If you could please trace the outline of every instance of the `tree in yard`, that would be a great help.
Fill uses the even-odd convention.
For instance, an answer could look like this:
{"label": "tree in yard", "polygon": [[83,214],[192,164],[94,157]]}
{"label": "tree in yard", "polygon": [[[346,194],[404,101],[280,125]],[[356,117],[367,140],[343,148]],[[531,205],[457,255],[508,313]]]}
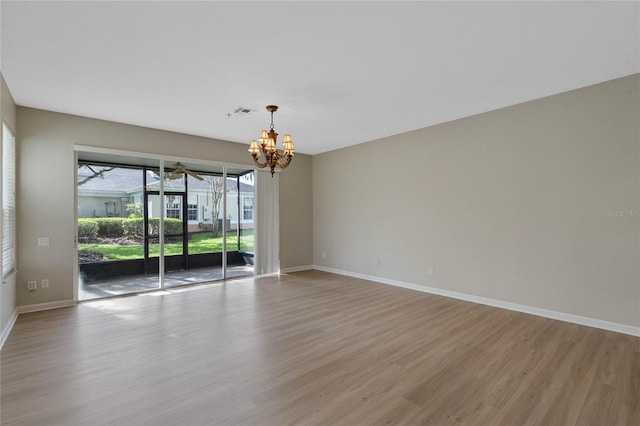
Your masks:
{"label": "tree in yard", "polygon": [[77,186],[81,186],[89,181],[98,177],[102,178],[106,172],[112,171],[115,167],[106,167],[94,168],[95,166],[86,165],[78,164],[78,169],[85,167],[93,173],[78,181]]}
{"label": "tree in yard", "polygon": [[128,218],[130,219],[137,218],[142,218],[143,216],[142,212],[143,208],[142,203],[127,203],[125,207],[125,209],[129,214]]}
{"label": "tree in yard", "polygon": [[213,231],[213,237],[217,238],[221,232],[219,221],[221,203],[222,197],[225,192],[225,183],[223,178],[219,176],[207,176],[206,179],[209,185],[208,191],[211,197],[212,203],[211,215]]}

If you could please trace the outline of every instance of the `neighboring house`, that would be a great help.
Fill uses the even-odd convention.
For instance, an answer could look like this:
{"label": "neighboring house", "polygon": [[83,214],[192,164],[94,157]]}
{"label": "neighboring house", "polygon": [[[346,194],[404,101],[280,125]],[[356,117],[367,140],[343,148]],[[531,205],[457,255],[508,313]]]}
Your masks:
{"label": "neighboring house", "polygon": [[[144,196],[143,169],[80,165],[77,180],[78,218],[99,217],[128,217],[127,204],[143,204]],[[186,198],[188,231],[197,232],[209,228],[213,222],[215,185],[214,180],[220,185],[222,177],[203,175],[205,181],[200,181],[189,176],[187,181],[186,196],[185,191],[184,179],[164,180],[164,190],[166,194],[164,203],[160,203],[158,195],[148,194],[148,217],[160,217],[160,208],[164,208],[165,217],[183,219],[183,209],[182,204]],[[235,177],[228,177],[226,182],[227,210],[226,215],[228,229],[252,229],[254,221],[254,186],[252,181]],[[149,192],[160,191],[160,180],[157,174],[147,170],[147,188]],[[223,214],[223,200],[219,199],[217,219],[221,219]]]}

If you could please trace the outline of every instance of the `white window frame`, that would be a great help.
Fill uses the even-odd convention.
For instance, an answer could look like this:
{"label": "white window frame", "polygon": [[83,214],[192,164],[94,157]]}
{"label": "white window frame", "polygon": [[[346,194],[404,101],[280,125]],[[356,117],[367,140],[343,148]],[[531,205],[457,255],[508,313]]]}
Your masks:
{"label": "white window frame", "polygon": [[[171,195],[167,195],[165,206],[165,217],[167,218],[182,219],[182,206],[180,202],[176,202],[174,197],[173,199]],[[174,217],[174,213],[172,213],[176,211],[178,212],[178,217]]]}
{"label": "white window frame", "polygon": [[[254,206],[254,197],[247,196],[242,198],[242,222],[253,222],[254,218],[255,207]],[[246,218],[246,217],[245,213],[250,211],[251,213],[251,218]],[[248,200],[251,200],[251,204],[252,205],[248,206],[244,203]],[[248,210],[247,207],[251,207]]]}
{"label": "white window frame", "polygon": [[[199,207],[198,209],[198,204],[187,204],[187,217],[188,221],[193,222],[197,222],[199,217],[198,215]],[[196,216],[193,218],[191,217],[192,214]]]}
{"label": "white window frame", "polygon": [[16,199],[16,151],[15,134],[6,122],[2,122],[2,129],[3,133],[2,142],[2,270],[3,282],[16,271],[16,239],[17,222]]}
{"label": "white window frame", "polygon": [[[199,213],[201,209],[199,203],[201,198],[196,194],[189,193],[186,201],[187,203],[187,221],[191,223],[195,223],[199,221],[200,217]],[[189,217],[193,214],[195,215],[195,219]]]}

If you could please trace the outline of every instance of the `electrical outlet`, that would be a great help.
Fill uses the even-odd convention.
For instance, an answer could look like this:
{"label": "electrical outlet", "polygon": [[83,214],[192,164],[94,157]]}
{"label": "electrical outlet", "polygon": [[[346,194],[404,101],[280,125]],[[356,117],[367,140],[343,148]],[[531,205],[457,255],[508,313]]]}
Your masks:
{"label": "electrical outlet", "polygon": [[40,237],[37,239],[38,247],[48,247],[50,242],[49,237]]}
{"label": "electrical outlet", "polygon": [[428,270],[428,275],[434,275],[434,269],[433,267],[429,267]]}
{"label": "electrical outlet", "polygon": [[326,254],[324,251],[322,254],[322,258],[325,259],[326,258]]}
{"label": "electrical outlet", "polygon": [[41,288],[48,288],[49,286],[49,280],[47,279],[42,279],[41,282]]}
{"label": "electrical outlet", "polygon": [[28,291],[35,291],[37,288],[37,281],[28,281],[27,286]]}

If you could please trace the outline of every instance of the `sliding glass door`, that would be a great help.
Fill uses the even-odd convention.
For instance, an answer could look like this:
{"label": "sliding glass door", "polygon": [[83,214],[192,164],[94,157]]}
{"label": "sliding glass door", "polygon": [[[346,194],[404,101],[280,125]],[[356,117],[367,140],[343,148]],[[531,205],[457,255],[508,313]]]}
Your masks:
{"label": "sliding glass door", "polygon": [[113,163],[79,160],[77,187],[78,233],[78,299],[85,300],[213,281],[221,279],[253,274],[253,256],[254,188],[252,171],[235,170],[231,173],[206,171],[191,167],[189,173],[175,173],[169,166],[166,173],[161,173],[159,167],[122,165]]}

